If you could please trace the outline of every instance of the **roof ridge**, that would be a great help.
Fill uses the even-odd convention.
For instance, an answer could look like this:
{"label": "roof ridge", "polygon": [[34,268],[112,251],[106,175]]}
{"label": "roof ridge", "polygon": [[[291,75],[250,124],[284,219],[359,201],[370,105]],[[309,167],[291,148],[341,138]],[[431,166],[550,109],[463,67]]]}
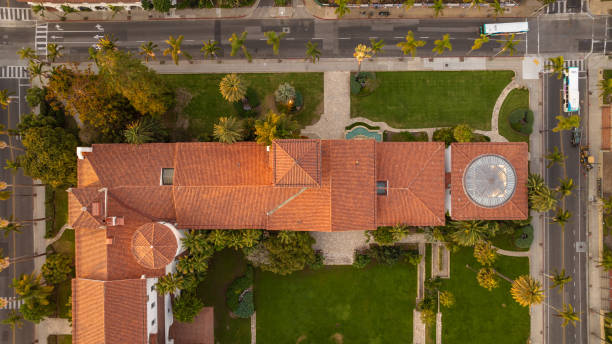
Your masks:
{"label": "roof ridge", "polygon": [[294,199],[296,198],[302,193],[308,189],[307,187],[303,187],[295,194],[291,196],[279,205],[273,209],[267,212],[266,213],[267,216],[269,216],[289,203]]}
{"label": "roof ridge", "polygon": [[417,200],[424,206],[424,208],[428,210],[434,218],[438,219],[439,222],[443,224],[445,223],[445,220],[443,220],[437,215],[436,215],[434,211],[430,208],[429,207],[426,202],[425,202],[419,197],[411,190],[407,188],[406,191],[410,192],[410,193],[415,196],[413,197]]}
{"label": "roof ridge", "polygon": [[415,177],[409,182],[407,188],[410,188],[415,181],[420,178],[421,174],[432,161],[434,157],[435,153],[437,153],[440,149],[443,146],[439,146],[437,149],[429,154],[429,159],[423,164],[422,165],[420,169],[417,173]]}

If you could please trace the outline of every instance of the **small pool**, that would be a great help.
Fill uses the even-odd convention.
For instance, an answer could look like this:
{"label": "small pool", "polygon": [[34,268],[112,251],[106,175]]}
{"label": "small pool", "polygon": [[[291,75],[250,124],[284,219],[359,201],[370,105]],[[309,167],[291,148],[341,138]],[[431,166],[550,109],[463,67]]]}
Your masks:
{"label": "small pool", "polygon": [[379,142],[382,142],[382,135],[379,131],[370,130],[362,126],[357,126],[346,132],[345,137],[347,139],[374,139]]}

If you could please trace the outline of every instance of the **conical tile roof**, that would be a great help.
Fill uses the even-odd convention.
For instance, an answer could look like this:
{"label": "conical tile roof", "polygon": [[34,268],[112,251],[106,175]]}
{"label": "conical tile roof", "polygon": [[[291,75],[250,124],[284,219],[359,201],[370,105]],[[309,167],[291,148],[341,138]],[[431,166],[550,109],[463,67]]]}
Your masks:
{"label": "conical tile roof", "polygon": [[276,186],[320,186],[321,180],[321,152],[319,140],[277,140],[273,142],[274,165],[274,181]]}
{"label": "conical tile roof", "polygon": [[151,269],[158,269],[165,268],[174,258],[176,254],[178,246],[177,238],[169,227],[160,223],[152,222],[140,226],[134,233],[132,239],[132,251],[137,262],[144,267]]}

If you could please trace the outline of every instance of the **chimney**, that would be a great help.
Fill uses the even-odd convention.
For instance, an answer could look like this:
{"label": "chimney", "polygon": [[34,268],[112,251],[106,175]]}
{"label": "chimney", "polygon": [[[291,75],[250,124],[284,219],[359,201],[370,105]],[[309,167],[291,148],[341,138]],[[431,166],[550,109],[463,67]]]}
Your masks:
{"label": "chimney", "polygon": [[124,225],[124,218],[122,217],[113,216],[111,217],[107,217],[105,222],[107,226],[117,226]]}
{"label": "chimney", "polygon": [[114,240],[114,238],[112,237],[107,237],[106,240],[106,245],[112,245]]}
{"label": "chimney", "polygon": [[93,216],[100,216],[101,214],[101,206],[100,202],[96,202],[98,201],[92,203],[92,212],[91,212]]}

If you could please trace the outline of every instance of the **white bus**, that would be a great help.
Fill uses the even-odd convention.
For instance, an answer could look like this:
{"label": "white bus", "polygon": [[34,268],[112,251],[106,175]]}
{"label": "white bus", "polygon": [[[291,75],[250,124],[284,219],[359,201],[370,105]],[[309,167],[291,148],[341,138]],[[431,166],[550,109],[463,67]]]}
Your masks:
{"label": "white bus", "polygon": [[563,84],[563,106],[565,112],[572,112],[579,111],[579,67],[569,67],[564,71]]}
{"label": "white bus", "polygon": [[483,24],[480,29],[481,34],[490,35],[494,36],[497,35],[503,35],[521,33],[525,33],[529,30],[528,26],[528,22],[509,22],[505,23],[499,23]]}

